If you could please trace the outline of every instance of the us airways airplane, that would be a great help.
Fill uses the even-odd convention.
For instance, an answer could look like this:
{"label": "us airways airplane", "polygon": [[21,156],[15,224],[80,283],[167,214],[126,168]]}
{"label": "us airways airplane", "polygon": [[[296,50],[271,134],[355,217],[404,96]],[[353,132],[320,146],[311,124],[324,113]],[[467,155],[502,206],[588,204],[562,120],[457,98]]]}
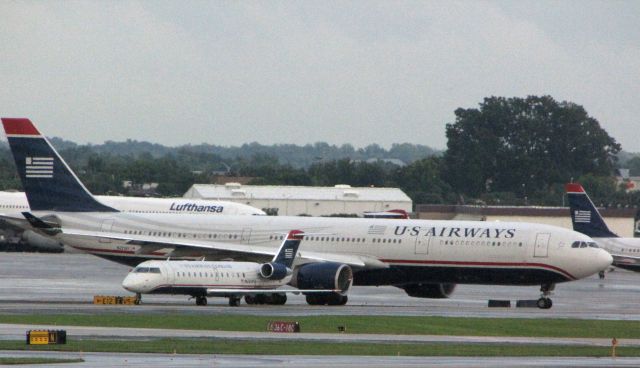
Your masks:
{"label": "us airways airplane", "polygon": [[609,229],[604,220],[582,186],[577,183],[568,183],[565,187],[568,197],[570,208],[572,223],[574,230],[587,235],[594,239],[600,247],[608,251],[613,257],[613,266],[630,270],[640,272],[640,238],[626,238],[620,237]]}
{"label": "us airways airplane", "polygon": [[[27,119],[1,119],[32,211],[24,213],[26,220],[43,234],[53,237],[64,243],[106,258],[133,265],[147,259],[195,259],[267,262],[275,255],[285,233],[292,229],[299,229],[304,232],[305,249],[294,262],[290,285],[302,289],[340,290],[339,281],[352,272],[354,285],[392,285],[401,288],[414,297],[441,298],[449,296],[456,283],[507,285],[541,285],[540,308],[550,308],[552,304],[549,295],[556,283],[575,280],[589,276],[609,266],[612,260],[607,252],[596,247],[572,248],[574,241],[594,244],[589,237],[567,229],[531,223],[334,218],[247,216],[207,216],[135,213],[122,213],[94,198],[84,187],[49,143]],[[327,304],[329,299],[320,296],[306,301],[312,304]]]}
{"label": "us airways airplane", "polygon": [[287,235],[276,255],[270,263],[203,261],[145,261],[140,264],[127,275],[122,284],[125,289],[136,293],[136,299],[139,303],[142,294],[181,294],[194,296],[197,305],[207,305],[207,296],[229,297],[229,305],[238,306],[243,295],[247,304],[268,304],[281,305],[286,303],[286,293],[306,293],[307,299],[312,300],[319,294],[332,305],[344,305],[347,301],[346,293],[352,284],[352,273],[342,271],[340,280],[336,280],[340,290],[323,290],[277,289],[291,282],[293,262],[304,233],[298,230],[292,230]]}

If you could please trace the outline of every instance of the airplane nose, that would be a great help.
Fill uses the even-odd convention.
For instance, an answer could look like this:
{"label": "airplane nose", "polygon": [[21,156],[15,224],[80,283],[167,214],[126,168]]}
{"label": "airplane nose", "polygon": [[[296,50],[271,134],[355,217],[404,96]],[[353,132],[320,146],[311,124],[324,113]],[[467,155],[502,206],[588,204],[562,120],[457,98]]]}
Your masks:
{"label": "airplane nose", "polygon": [[599,249],[599,254],[597,258],[598,263],[599,267],[599,271],[604,270],[609,267],[612,263],[613,262],[613,258],[610,253],[603,249]]}
{"label": "airplane nose", "polygon": [[134,278],[129,275],[127,276],[126,276],[122,283],[123,288],[129,291],[135,292],[135,283],[133,279]]}

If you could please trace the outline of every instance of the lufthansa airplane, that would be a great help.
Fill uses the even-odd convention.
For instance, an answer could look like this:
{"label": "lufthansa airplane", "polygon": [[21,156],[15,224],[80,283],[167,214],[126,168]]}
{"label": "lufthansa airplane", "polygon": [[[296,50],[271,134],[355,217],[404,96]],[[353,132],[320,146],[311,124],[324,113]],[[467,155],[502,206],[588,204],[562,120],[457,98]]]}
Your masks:
{"label": "lufthansa airplane", "polygon": [[582,186],[577,183],[568,183],[565,187],[568,197],[570,208],[573,227],[574,230],[589,236],[595,240],[600,247],[608,251],[613,257],[613,266],[630,270],[640,272],[640,238],[626,238],[620,237],[609,229],[604,220]]}
{"label": "lufthansa airplane", "polygon": [[[264,211],[244,204],[226,201],[199,200],[180,198],[151,198],[116,196],[93,196],[98,200],[115,209],[122,212],[141,213],[168,213],[214,215],[265,215]],[[0,221],[0,229],[19,237],[31,246],[38,249],[59,252],[63,250],[62,244],[54,239],[44,237],[29,229],[25,229],[14,225],[9,221]],[[0,191],[0,213],[6,216],[24,219],[21,213],[30,211],[26,195],[22,192],[10,192]]]}
{"label": "lufthansa airplane", "polygon": [[[298,252],[290,285],[302,289],[340,289],[339,281],[352,272],[354,285],[391,285],[404,289],[409,296],[432,298],[448,297],[457,283],[503,285],[541,285],[540,308],[550,308],[552,304],[549,295],[556,283],[581,279],[608,267],[613,262],[609,253],[596,247],[589,237],[574,231],[552,226],[519,222],[495,222],[293,217],[251,216],[200,216],[167,214],[123,213],[99,201],[88,192],[49,143],[27,119],[1,119],[33,213],[23,213],[32,226],[70,246],[81,247],[91,253],[127,264],[137,264],[144,260],[172,258],[268,262],[276,253],[286,233],[292,229],[300,229],[304,233],[305,251]],[[312,299],[312,304],[329,304],[321,297]],[[592,246],[573,248],[574,242],[583,242]],[[34,158],[46,163],[34,166]]]}
{"label": "lufthansa airplane", "polygon": [[125,289],[136,293],[136,302],[140,302],[141,294],[174,294],[190,295],[194,297],[197,305],[206,305],[208,296],[228,297],[230,306],[238,306],[243,295],[247,304],[265,304],[282,305],[286,303],[286,293],[305,293],[311,302],[319,295],[332,305],[342,305],[348,301],[345,294],[351,285],[353,277],[351,273],[342,273],[342,278],[336,282],[341,289],[333,290],[316,290],[285,289],[279,288],[290,283],[293,272],[292,267],[300,244],[303,239],[304,233],[298,230],[292,230],[287,235],[278,252],[270,263],[207,261],[161,261],[153,260],[142,262],[127,275],[122,284]]}

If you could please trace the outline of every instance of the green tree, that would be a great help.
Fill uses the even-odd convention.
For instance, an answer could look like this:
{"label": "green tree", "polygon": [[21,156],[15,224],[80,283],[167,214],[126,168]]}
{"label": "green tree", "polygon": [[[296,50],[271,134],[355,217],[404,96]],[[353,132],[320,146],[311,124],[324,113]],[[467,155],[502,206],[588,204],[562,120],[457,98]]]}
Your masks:
{"label": "green tree", "polygon": [[453,202],[455,201],[455,197],[449,185],[443,181],[441,173],[442,169],[442,159],[437,157],[429,157],[412,163],[396,170],[394,177],[396,184],[417,204],[439,204]]}
{"label": "green tree", "polygon": [[631,172],[629,172],[631,176],[640,176],[640,156],[636,156],[627,161],[626,166],[630,171]]}
{"label": "green tree", "polygon": [[588,173],[598,176],[611,176],[615,162],[615,154],[620,151],[620,145],[602,128],[597,120],[589,116],[583,107],[570,102],[558,102],[549,96],[531,96],[524,98],[486,97],[478,109],[456,109],[456,122],[446,126],[447,143],[448,149],[445,155],[445,178],[457,192],[477,197],[486,192],[512,192],[523,197],[538,191],[545,191],[555,183],[563,183]]}

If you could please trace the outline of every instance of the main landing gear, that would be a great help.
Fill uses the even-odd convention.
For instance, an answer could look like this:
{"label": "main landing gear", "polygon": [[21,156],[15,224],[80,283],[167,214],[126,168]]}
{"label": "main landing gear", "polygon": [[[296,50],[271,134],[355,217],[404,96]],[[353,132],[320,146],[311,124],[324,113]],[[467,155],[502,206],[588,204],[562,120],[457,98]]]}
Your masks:
{"label": "main landing gear", "polygon": [[233,296],[229,297],[229,306],[236,307],[240,305],[240,302],[241,298],[237,296]]}
{"label": "main landing gear", "polygon": [[246,303],[250,305],[260,304],[279,305],[284,305],[287,300],[286,294],[282,293],[275,293],[271,294],[266,294],[246,295],[244,298]]}
{"label": "main landing gear", "polygon": [[553,305],[552,301],[549,297],[549,296],[554,289],[555,288],[555,284],[542,284],[540,289],[541,293],[541,297],[537,300],[537,304],[538,308],[543,309],[550,309]]}
{"label": "main landing gear", "polygon": [[206,296],[196,296],[195,298],[196,302],[196,305],[201,306],[206,306],[207,304],[207,300]]}
{"label": "main landing gear", "polygon": [[309,305],[329,305],[331,306],[344,305],[347,303],[348,299],[347,295],[343,295],[338,293],[317,293],[312,294],[306,294],[306,300]]}

